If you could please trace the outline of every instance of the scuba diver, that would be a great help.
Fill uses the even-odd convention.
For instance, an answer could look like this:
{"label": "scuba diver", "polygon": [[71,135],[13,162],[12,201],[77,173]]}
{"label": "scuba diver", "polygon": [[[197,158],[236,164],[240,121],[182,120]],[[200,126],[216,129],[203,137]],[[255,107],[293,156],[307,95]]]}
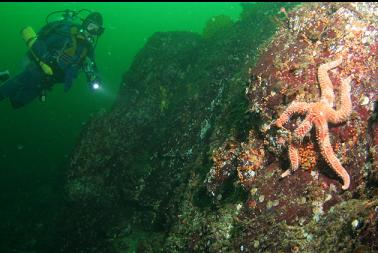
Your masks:
{"label": "scuba diver", "polygon": [[[84,72],[91,88],[96,89],[100,87],[101,80],[98,74],[98,70],[95,63],[94,52],[99,37],[104,32],[102,15],[98,12],[92,12],[84,9],[79,11],[73,11],[69,10],[53,12],[46,17],[46,25],[36,35],[31,27],[27,27],[22,30],[21,34],[29,49],[27,55],[28,63],[24,70],[13,78],[9,78],[9,71],[0,72],[0,81],[4,82],[0,89],[0,101],[8,97],[14,109],[19,108],[29,103],[38,96],[43,103],[45,100],[46,92],[51,89],[54,84],[59,83],[64,83],[64,90],[67,92],[71,87],[80,70]],[[49,17],[57,13],[63,13],[63,18],[58,21],[49,22]],[[84,11],[90,12],[85,19],[80,18],[79,14]]]}

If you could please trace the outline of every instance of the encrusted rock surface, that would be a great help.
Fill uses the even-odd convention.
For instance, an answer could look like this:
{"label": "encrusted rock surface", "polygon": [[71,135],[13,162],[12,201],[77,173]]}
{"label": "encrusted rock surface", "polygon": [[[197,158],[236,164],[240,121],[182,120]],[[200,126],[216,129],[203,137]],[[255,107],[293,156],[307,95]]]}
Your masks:
{"label": "encrusted rock surface", "polygon": [[[311,3],[295,7],[278,3],[246,4],[240,20],[207,38],[188,32],[157,33],[149,39],[146,45],[136,57],[130,70],[125,74],[117,101],[111,111],[98,116],[88,123],[72,156],[66,179],[67,205],[60,229],[61,237],[58,243],[61,252],[214,252],[352,252],[377,251],[378,177],[378,145],[377,101],[378,89],[377,59],[378,3]],[[342,77],[353,75],[351,92],[353,113],[346,123],[329,126],[332,147],[351,178],[351,188],[345,191],[341,190],[341,181],[321,157],[313,131],[302,140],[299,150],[301,162],[298,170],[290,176],[280,179],[282,172],[289,168],[287,149],[291,133],[296,124],[278,128],[271,124],[293,100],[312,102],[318,100],[320,90],[316,76],[319,65],[340,57],[344,58],[343,64],[328,72],[336,92],[336,108],[338,104],[338,89]]]}

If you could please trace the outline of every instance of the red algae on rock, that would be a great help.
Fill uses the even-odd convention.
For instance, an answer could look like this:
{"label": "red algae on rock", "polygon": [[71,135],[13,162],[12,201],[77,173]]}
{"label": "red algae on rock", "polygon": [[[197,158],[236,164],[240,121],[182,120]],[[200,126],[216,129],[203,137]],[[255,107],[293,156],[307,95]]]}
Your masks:
{"label": "red algae on rock", "polygon": [[[322,222],[327,219],[338,219],[334,210],[351,214],[353,205],[362,207],[365,199],[374,196],[371,182],[378,182],[377,149],[378,132],[377,127],[378,74],[377,67],[378,25],[377,21],[378,3],[307,3],[287,14],[290,25],[281,27],[263,52],[257,64],[249,69],[250,85],[245,91],[250,103],[250,110],[262,118],[263,122],[258,135],[250,136],[248,143],[257,146],[261,153],[256,162],[255,157],[250,157],[242,163],[260,165],[256,175],[247,185],[240,173],[241,169],[237,168],[239,175],[239,182],[248,189],[250,194],[246,201],[245,210],[238,216],[249,236],[239,238],[242,245],[260,252],[262,245],[273,251],[297,248],[308,253],[318,250],[322,247],[314,237],[315,233],[322,239],[321,231],[327,228]],[[328,125],[331,147],[349,175],[351,182],[344,185],[345,192],[341,190],[342,182],[323,158],[314,131],[305,134],[298,143],[299,169],[289,177],[281,178],[281,174],[290,167],[287,148],[295,137],[292,133],[303,120],[296,116],[283,128],[277,128],[273,123],[293,101],[313,103],[319,100],[322,95],[317,76],[319,66],[337,59],[343,59],[340,65],[327,72],[333,86],[335,103],[331,105],[340,108],[340,88],[344,79],[350,76],[350,86],[351,114],[345,122]],[[238,157],[246,158],[251,150],[245,145],[240,145]],[[328,252],[338,252],[338,242],[345,243],[342,239],[338,239],[333,248],[322,249]],[[341,230],[336,230],[322,237],[342,235],[348,232]],[[299,244],[291,245],[288,240],[301,238],[306,238]],[[349,222],[348,215],[339,220],[340,225]],[[361,202],[356,203],[351,201],[351,196],[359,196]],[[299,233],[289,232],[289,225]],[[369,241],[371,249],[378,249]],[[373,222],[368,225],[371,234]],[[268,244],[277,241],[281,243]],[[353,238],[358,241],[358,237]]]}

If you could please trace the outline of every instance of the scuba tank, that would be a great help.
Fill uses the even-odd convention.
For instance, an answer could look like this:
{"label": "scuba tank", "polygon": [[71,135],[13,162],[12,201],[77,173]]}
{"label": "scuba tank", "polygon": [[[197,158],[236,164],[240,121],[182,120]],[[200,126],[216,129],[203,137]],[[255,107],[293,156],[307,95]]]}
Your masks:
{"label": "scuba tank", "polygon": [[37,36],[32,27],[28,26],[21,30],[21,35],[23,39],[26,43],[28,48],[29,48],[31,53],[36,60],[37,61],[44,72],[45,74],[49,75],[53,75],[53,72],[50,66],[40,60],[36,54],[32,51],[32,47],[35,42],[37,38]]}

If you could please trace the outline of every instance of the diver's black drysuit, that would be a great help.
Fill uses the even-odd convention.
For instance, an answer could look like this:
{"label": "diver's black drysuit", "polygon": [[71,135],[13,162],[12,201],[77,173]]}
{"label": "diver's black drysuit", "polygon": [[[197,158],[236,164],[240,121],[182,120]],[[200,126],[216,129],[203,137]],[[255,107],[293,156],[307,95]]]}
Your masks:
{"label": "diver's black drysuit", "polygon": [[[82,36],[80,36],[80,26],[68,20],[63,20],[50,23],[43,27],[38,34],[38,37],[31,49],[34,54],[34,56],[29,50],[28,57],[30,61],[23,72],[8,80],[0,87],[0,101],[5,98],[9,98],[13,107],[16,108],[22,107],[41,95],[43,91],[50,88],[57,83],[64,83],[64,90],[68,91],[72,85],[80,69],[84,68],[88,81],[98,78],[96,65],[94,59],[94,46]],[[53,71],[53,75],[48,75],[44,73],[35,56],[51,67]]]}

